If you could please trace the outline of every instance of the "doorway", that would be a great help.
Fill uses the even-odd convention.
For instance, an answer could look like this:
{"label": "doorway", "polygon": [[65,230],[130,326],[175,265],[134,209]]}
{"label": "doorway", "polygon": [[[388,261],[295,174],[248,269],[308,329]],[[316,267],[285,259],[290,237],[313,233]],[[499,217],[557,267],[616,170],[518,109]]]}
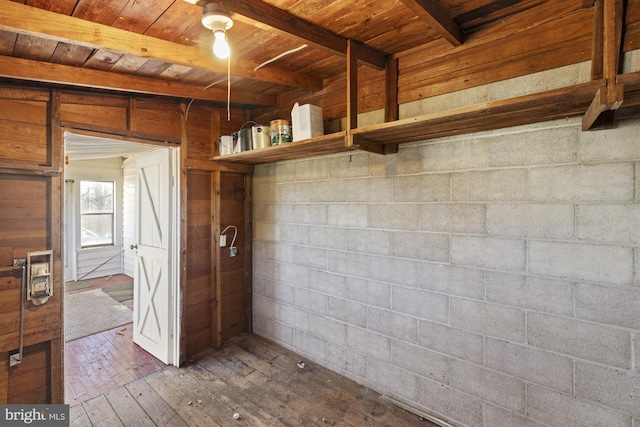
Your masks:
{"label": "doorway", "polygon": [[[126,282],[127,278],[132,281],[135,297],[132,301],[123,300],[120,306],[131,315],[133,322],[80,338],[83,343],[74,342],[74,352],[64,352],[77,363],[78,358],[93,361],[95,369],[113,371],[107,382],[115,376],[124,382],[130,377],[125,370],[114,374],[117,367],[127,361],[137,365],[136,373],[155,367],[155,360],[161,359],[163,363],[178,365],[179,344],[179,307],[173,305],[172,301],[178,301],[178,250],[179,234],[178,149],[91,136],[65,133],[65,154],[67,159],[65,169],[65,281],[94,283],[89,289],[100,293],[110,287],[113,281]],[[152,248],[157,240],[157,234],[149,234],[147,219],[155,225],[160,220],[165,223],[161,232],[166,267],[162,270],[162,281],[157,280],[157,263],[145,262],[146,254],[140,251],[140,242]],[[106,203],[96,203],[88,208],[82,208],[82,196],[86,199],[105,199]],[[118,354],[118,343],[128,342],[129,355]],[[153,326],[161,324],[162,331],[150,329],[149,314],[154,315]],[[157,209],[164,217],[153,217],[153,209]],[[89,316],[85,321],[90,324],[95,316]],[[78,357],[78,348],[87,353]],[[110,358],[121,359],[116,363],[111,363]],[[143,351],[150,351],[150,355],[145,356]],[[94,353],[99,348],[99,357]],[[142,215],[145,220],[136,219]]]}

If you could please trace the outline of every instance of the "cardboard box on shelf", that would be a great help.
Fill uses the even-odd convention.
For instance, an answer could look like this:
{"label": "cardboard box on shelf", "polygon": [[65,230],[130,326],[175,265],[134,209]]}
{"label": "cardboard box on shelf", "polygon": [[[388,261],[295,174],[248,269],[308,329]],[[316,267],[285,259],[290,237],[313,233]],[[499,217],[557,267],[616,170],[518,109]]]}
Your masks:
{"label": "cardboard box on shelf", "polygon": [[293,141],[297,141],[307,139],[324,135],[323,124],[322,108],[318,106],[310,104],[299,105],[298,103],[295,103],[291,113],[292,121],[292,131]]}

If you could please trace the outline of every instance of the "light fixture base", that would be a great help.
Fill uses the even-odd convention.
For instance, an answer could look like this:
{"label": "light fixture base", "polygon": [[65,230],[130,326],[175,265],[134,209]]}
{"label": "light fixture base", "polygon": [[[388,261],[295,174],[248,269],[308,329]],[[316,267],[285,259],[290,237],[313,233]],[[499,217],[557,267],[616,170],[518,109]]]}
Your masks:
{"label": "light fixture base", "polygon": [[226,12],[222,10],[214,3],[207,3],[203,9],[203,15],[201,19],[202,25],[210,30],[214,31],[225,31],[229,29],[233,26],[233,22],[230,16]]}

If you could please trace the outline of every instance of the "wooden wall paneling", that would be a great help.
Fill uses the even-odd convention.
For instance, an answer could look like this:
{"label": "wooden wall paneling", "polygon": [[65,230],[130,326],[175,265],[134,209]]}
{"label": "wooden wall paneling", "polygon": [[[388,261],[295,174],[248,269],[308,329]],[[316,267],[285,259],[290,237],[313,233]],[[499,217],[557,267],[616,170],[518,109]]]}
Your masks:
{"label": "wooden wall paneling", "polygon": [[2,114],[0,118],[0,167],[4,167],[37,169],[50,166],[50,148],[47,130],[49,96],[45,100],[41,92],[25,91],[20,94],[16,91],[0,91],[0,110]]}
{"label": "wooden wall paneling", "polygon": [[212,220],[213,243],[215,247],[213,251],[212,261],[214,268],[214,297],[212,303],[212,313],[211,320],[213,327],[213,346],[218,349],[222,344],[222,313],[220,309],[222,298],[222,252],[223,248],[220,248],[219,237],[223,230],[221,198],[221,171],[213,171],[211,174],[211,198]]}
{"label": "wooden wall paneling", "polygon": [[64,403],[58,400],[54,402],[52,394],[53,387],[51,373],[52,356],[51,347],[49,342],[43,342],[32,346],[25,347],[23,355],[22,363],[10,368],[10,373],[8,377],[8,383],[9,395],[7,401],[8,404],[15,404],[26,403],[33,404]]}
{"label": "wooden wall paneling", "polygon": [[177,142],[181,139],[179,122],[181,117],[180,112],[180,105],[176,102],[161,102],[154,100],[132,98],[130,104],[130,111],[129,115],[130,125],[130,130],[136,134],[141,135],[147,135],[152,139],[163,138],[173,142]]}
{"label": "wooden wall paneling", "polygon": [[252,305],[253,295],[252,279],[253,275],[252,270],[253,261],[252,252],[252,241],[253,237],[252,230],[252,197],[253,191],[252,174],[244,173],[245,185],[245,192],[246,196],[244,202],[244,223],[243,230],[245,234],[245,250],[244,281],[244,332],[253,333],[252,321],[253,317]]}

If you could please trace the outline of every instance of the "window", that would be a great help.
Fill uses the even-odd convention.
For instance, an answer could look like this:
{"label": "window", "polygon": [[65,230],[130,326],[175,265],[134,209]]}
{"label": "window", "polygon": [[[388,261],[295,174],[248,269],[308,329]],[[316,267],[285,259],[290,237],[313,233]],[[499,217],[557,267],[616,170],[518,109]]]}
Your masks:
{"label": "window", "polygon": [[113,245],[114,225],[114,182],[80,181],[80,188],[81,244],[82,248],[97,246]]}

